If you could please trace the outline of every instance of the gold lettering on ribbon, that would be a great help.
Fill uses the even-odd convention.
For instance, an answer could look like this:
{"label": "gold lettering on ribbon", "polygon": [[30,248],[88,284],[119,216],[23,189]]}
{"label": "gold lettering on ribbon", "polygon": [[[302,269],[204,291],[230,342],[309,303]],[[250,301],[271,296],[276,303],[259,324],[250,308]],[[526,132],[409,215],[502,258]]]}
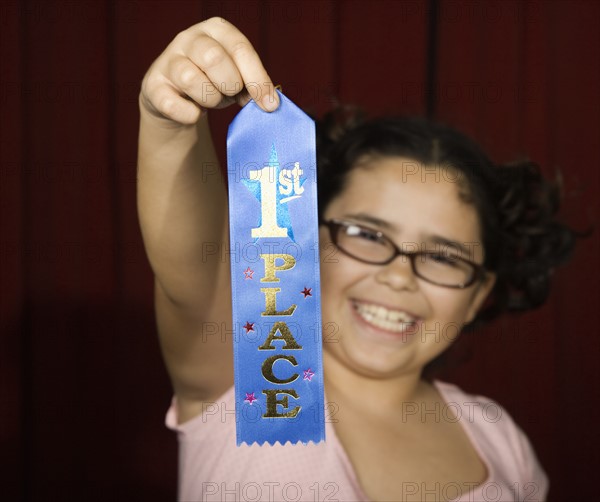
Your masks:
{"label": "gold lettering on ribbon", "polygon": [[[275,340],[283,340],[286,342],[282,349],[283,350],[301,350],[302,348],[297,342],[293,336],[289,328],[285,322],[281,321],[275,323],[264,343],[257,349],[262,350],[275,350],[275,347],[271,343]],[[276,335],[280,332],[280,336]]]}
{"label": "gold lettering on ribbon", "polygon": [[261,313],[261,316],[292,316],[297,306],[296,304],[292,304],[289,308],[283,311],[277,311],[276,304],[276,294],[281,291],[281,288],[261,288],[261,292],[265,293],[265,311]]}
{"label": "gold lettering on ribbon", "polygon": [[[267,400],[266,409],[267,407],[266,413],[262,416],[265,418],[292,418],[296,416],[301,408],[300,406],[296,406],[294,409],[284,413],[277,413],[277,406],[280,405],[285,409],[289,409],[288,399],[288,395],[298,399],[298,395],[296,391],[292,389],[287,389],[285,390],[265,390],[261,391],[266,395],[266,402]],[[278,394],[286,394],[281,399],[277,399]]]}
{"label": "gold lettering on ribbon", "polygon": [[[261,254],[260,257],[265,261],[265,276],[259,281],[264,282],[272,282],[276,283],[281,281],[276,275],[275,272],[288,270],[294,267],[296,263],[295,258],[289,254]],[[278,259],[283,260],[283,264],[276,266],[276,260]]]}
{"label": "gold lettering on ribbon", "polygon": [[290,378],[283,380],[278,378],[274,375],[273,370],[274,363],[278,360],[287,360],[291,364],[296,367],[298,364],[294,356],[289,356],[280,354],[269,357],[263,362],[262,369],[262,373],[265,379],[272,383],[281,385],[291,383],[299,377],[298,373],[294,373]]}

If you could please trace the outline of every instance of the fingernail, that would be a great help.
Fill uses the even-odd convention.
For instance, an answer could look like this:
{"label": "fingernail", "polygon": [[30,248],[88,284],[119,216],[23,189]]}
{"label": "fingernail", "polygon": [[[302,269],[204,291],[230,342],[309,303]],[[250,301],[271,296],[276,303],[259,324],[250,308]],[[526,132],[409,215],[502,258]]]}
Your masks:
{"label": "fingernail", "polygon": [[272,95],[268,94],[263,97],[262,102],[264,108],[268,111],[274,111],[278,108],[279,104],[278,96],[276,95]]}

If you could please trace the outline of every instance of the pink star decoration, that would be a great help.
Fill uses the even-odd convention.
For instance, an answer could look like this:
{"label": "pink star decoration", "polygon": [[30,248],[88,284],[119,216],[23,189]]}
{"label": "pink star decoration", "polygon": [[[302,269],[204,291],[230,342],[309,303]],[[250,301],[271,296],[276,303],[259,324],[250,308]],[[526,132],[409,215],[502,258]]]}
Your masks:
{"label": "pink star decoration", "polygon": [[253,325],[254,327],[254,323],[250,323],[248,320],[247,323],[242,327],[246,330],[246,334],[247,333],[251,331],[254,331]]}
{"label": "pink star decoration", "polygon": [[308,296],[312,296],[312,292],[311,294],[312,288],[310,288],[304,287],[303,291],[301,291],[301,294],[303,294],[305,299]]}
{"label": "pink star decoration", "polygon": [[250,404],[251,405],[253,405],[254,402],[258,400],[259,399],[255,397],[254,392],[250,393],[246,393],[246,398],[245,396],[244,402],[246,402]]}
{"label": "pink star decoration", "polygon": [[304,372],[303,379],[306,380],[311,381],[313,376],[314,376],[314,372],[309,368],[310,369],[304,370]]}
{"label": "pink star decoration", "polygon": [[253,279],[253,275],[254,271],[248,266],[246,270],[244,272],[244,278],[245,280],[249,279]]}

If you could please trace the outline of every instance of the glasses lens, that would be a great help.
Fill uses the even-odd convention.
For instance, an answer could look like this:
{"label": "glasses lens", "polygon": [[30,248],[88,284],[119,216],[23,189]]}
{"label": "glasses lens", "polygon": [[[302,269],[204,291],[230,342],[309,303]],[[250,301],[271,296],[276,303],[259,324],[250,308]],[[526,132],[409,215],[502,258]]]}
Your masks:
{"label": "glasses lens", "polygon": [[438,284],[450,286],[461,286],[471,282],[475,271],[472,265],[464,260],[457,253],[450,251],[437,253],[424,253],[415,257],[414,264],[417,274],[421,276],[425,279]]}
{"label": "glasses lens", "polygon": [[372,263],[382,263],[387,261],[394,255],[395,251],[393,246],[389,240],[378,231],[350,223],[340,223],[334,222],[332,228],[335,233],[335,239],[337,246],[348,254],[358,259]]}
{"label": "glasses lens", "polygon": [[379,231],[349,222],[330,221],[329,225],[333,240],[339,249],[359,260],[374,264],[386,264],[399,254],[402,259],[412,258],[415,274],[421,278],[434,284],[450,287],[463,287],[472,283],[476,272],[475,266],[461,257],[458,251],[451,249],[436,252],[410,253],[398,253],[395,245],[384,235]]}

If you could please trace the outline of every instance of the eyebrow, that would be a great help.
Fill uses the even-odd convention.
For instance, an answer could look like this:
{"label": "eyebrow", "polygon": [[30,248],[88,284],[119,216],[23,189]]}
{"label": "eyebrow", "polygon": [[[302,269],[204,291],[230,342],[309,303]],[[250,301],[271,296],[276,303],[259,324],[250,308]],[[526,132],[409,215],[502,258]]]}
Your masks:
{"label": "eyebrow", "polygon": [[457,241],[450,240],[436,235],[432,235],[434,236],[430,236],[428,240],[435,244],[454,248],[463,253],[462,257],[465,257],[470,260],[473,260],[472,251],[468,247]]}
{"label": "eyebrow", "polygon": [[[458,241],[448,239],[438,235],[431,235],[426,236],[425,240],[434,244],[453,248],[463,253],[463,257],[465,256],[469,259],[473,260],[472,250]],[[344,217],[371,224],[385,230],[397,231],[397,227],[388,221],[381,219],[365,213],[357,213],[353,214],[346,214]]]}
{"label": "eyebrow", "polygon": [[356,213],[354,214],[346,214],[343,218],[350,218],[377,226],[383,229],[390,230],[397,230],[396,226],[389,222],[365,213]]}

